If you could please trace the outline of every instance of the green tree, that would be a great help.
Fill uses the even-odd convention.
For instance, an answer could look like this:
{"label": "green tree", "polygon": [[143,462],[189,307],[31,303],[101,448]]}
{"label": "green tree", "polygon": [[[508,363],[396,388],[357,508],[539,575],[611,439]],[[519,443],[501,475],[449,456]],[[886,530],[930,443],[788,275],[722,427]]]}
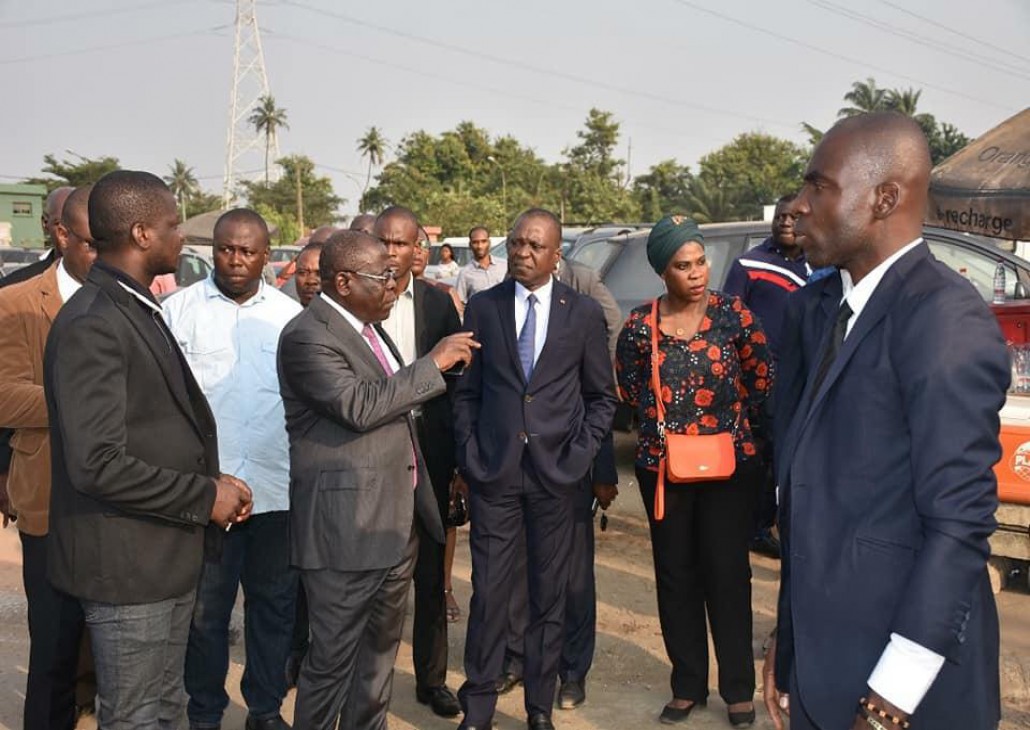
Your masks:
{"label": "green tree", "polygon": [[363,158],[368,158],[368,171],[365,185],[362,191],[362,197],[366,193],[370,185],[373,168],[381,166],[384,160],[387,143],[377,126],[370,126],[364,136],[358,140],[357,148]]}
{"label": "green tree", "polygon": [[289,129],[286,110],[277,106],[274,97],[270,94],[258,98],[258,107],[253,111],[248,119],[249,123],[253,124],[257,132],[265,135],[265,184],[269,184],[270,170],[269,158],[272,140],[275,138],[279,129]]}
{"label": "green tree", "polygon": [[737,220],[739,215],[739,193],[715,182],[701,177],[695,177],[690,184],[686,212],[699,223],[723,222]]}
{"label": "green tree", "polygon": [[108,173],[119,169],[120,165],[117,157],[105,156],[98,158],[89,158],[70,151],[68,153],[73,159],[58,160],[54,154],[46,154],[43,159],[45,164],[40,171],[45,174],[53,177],[35,177],[25,180],[26,183],[46,185],[48,193],[59,187],[66,186],[77,187],[94,183]]}
{"label": "green tree", "polygon": [[702,157],[699,163],[699,176],[704,182],[703,188],[709,195],[708,200],[715,200],[716,193],[724,198],[729,204],[711,207],[708,212],[724,214],[731,209],[739,219],[760,219],[765,205],[772,204],[781,196],[799,189],[807,156],[806,151],[790,141],[762,133],[753,132],[739,135],[730,143]]}
{"label": "green tree", "polygon": [[691,182],[693,177],[688,166],[682,166],[674,159],[668,159],[653,165],[647,173],[636,177],[633,182],[633,194],[641,210],[644,220],[656,221],[667,213],[682,211],[688,208]]}
{"label": "green tree", "polygon": [[179,204],[181,218],[185,220],[188,216],[188,202],[190,198],[199,192],[199,184],[192,168],[183,161],[176,158],[170,168],[170,173],[163,178],[168,185]]}
{"label": "green tree", "polygon": [[565,161],[562,165],[562,215],[564,220],[586,223],[635,220],[640,218],[640,206],[629,190],[622,185],[624,161],[615,157],[614,152],[619,140],[620,126],[611,113],[592,108],[589,112],[583,129],[577,132],[580,143],[564,150]]}
{"label": "green tree", "polygon": [[307,226],[314,227],[331,224],[339,220],[337,210],[345,201],[334,194],[330,178],[315,175],[315,163],[308,156],[294,155],[276,160],[285,173],[274,183],[251,182],[247,181],[242,182],[250,206],[256,210],[271,224],[279,227],[279,244],[291,243],[304,234],[298,223],[299,215],[297,190],[299,178],[304,220]]}
{"label": "green tree", "polygon": [[888,109],[887,102],[887,90],[877,88],[875,80],[871,77],[863,81],[853,82],[851,90],[844,95],[844,100],[850,104],[838,110],[838,119],[868,112],[884,111]]}

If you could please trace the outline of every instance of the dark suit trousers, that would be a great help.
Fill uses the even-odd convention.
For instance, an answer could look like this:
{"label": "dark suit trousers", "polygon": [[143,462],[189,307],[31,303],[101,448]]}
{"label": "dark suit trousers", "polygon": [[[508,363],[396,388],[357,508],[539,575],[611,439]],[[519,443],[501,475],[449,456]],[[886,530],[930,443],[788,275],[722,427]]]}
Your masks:
{"label": "dark suit trousers", "polygon": [[551,715],[564,632],[563,627],[572,533],[569,526],[572,521],[575,491],[573,487],[546,489],[529,476],[524,476],[523,483],[484,494],[471,484],[470,516],[473,593],[470,608],[465,654],[466,681],[458,693],[465,714],[463,725],[487,728],[492,720],[497,702],[496,682],[502,671],[508,624],[508,611],[520,536],[524,534],[528,561],[529,621],[525,639],[525,706],[528,714]]}
{"label": "dark suit trousers", "polygon": [[[445,545],[437,542],[426,531],[417,512],[415,521],[419,542],[418,555],[414,570],[414,608],[412,649],[417,691],[445,686],[448,658],[448,630],[444,589],[445,580],[444,569]],[[442,520],[446,521],[450,482],[453,471],[453,461],[448,459],[441,464],[435,454],[426,457],[427,467]],[[417,420],[419,438],[424,450],[431,451],[433,438],[424,419]]]}
{"label": "dark suit trousers", "polygon": [[24,727],[34,729],[69,729],[75,727],[76,714],[76,696],[75,692],[79,653],[85,624],[82,608],[78,600],[54,589],[47,578],[47,536],[31,536],[20,532],[23,556],[23,580],[27,598],[30,641],[29,667],[24,706]]}
{"label": "dark suit trousers", "polygon": [[307,730],[334,730],[338,719],[341,727],[350,730],[385,730],[392,687],[393,669],[402,633],[408,589],[412,576],[418,544],[413,530],[405,555],[398,564],[388,569],[356,572],[301,569],[301,575],[308,601],[311,642],[300,671],[293,726]]}
{"label": "dark suit trousers", "polygon": [[[569,577],[566,599],[564,638],[558,675],[563,683],[569,680],[584,681],[591,667],[596,644],[596,587],[594,569],[594,524],[592,508],[593,494],[588,481],[576,493],[569,563]],[[514,575],[521,577],[513,583],[511,599],[509,605],[509,622],[503,671],[519,677],[523,676],[525,634],[529,621],[528,578],[522,579],[528,569],[524,537],[520,541]]]}
{"label": "dark suit trousers", "polygon": [[699,701],[707,699],[709,662],[706,616],[710,624],[718,665],[719,693],[727,704],[753,700],[755,685],[752,632],[751,583],[748,543],[752,533],[754,507],[763,474],[760,463],[740,462],[731,480],[685,484],[665,484],[665,518],[659,523],[652,518],[657,473],[637,467],[636,474],[649,521],[656,576],[659,616],[664,642],[672,667],[671,686],[674,698]]}

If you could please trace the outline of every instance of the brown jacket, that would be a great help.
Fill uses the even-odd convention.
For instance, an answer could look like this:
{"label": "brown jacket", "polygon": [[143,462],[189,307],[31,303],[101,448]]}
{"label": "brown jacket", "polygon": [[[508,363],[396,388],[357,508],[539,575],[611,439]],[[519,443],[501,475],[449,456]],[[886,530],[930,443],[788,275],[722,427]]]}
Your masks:
{"label": "brown jacket", "polygon": [[63,303],[57,286],[56,263],[34,279],[0,289],[0,427],[15,429],[11,442],[13,453],[7,486],[13,512],[18,515],[17,528],[30,535],[47,535],[51,480],[50,439],[47,410],[43,387],[43,355],[46,342],[53,320]]}

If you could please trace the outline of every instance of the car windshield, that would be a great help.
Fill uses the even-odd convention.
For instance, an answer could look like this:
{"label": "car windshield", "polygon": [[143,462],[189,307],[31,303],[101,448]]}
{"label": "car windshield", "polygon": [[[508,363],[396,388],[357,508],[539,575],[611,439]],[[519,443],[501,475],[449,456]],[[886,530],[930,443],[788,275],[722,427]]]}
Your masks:
{"label": "car windshield", "polygon": [[289,262],[295,257],[298,252],[295,248],[286,248],[278,247],[276,248],[272,248],[269,255],[269,260],[276,263]]}

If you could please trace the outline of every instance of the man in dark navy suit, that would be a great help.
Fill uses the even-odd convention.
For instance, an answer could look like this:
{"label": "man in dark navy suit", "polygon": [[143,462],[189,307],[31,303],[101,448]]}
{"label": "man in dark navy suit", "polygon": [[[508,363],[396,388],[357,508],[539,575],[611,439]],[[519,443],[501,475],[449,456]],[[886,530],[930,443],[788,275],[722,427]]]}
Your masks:
{"label": "man in dark navy suit", "polygon": [[458,693],[465,715],[461,728],[490,728],[497,700],[497,678],[501,675],[513,568],[518,538],[524,530],[528,553],[530,623],[526,633],[525,702],[531,730],[553,729],[550,717],[563,638],[563,619],[576,495],[590,485],[586,478],[611,424],[616,402],[602,309],[596,302],[553,279],[560,253],[561,225],[552,212],[534,208],[519,216],[508,240],[510,279],[471,298],[463,322],[483,347],[458,385],[454,409],[458,467],[470,486],[473,589],[465,656],[466,682]]}
{"label": "man in dark navy suit", "polygon": [[970,284],[934,259],[921,236],[931,164],[925,137],[913,119],[882,112],[845,119],[828,132],[813,153],[795,208],[797,234],[813,267],[836,265],[841,272],[800,289],[788,306],[777,386],[776,443],[783,558],[776,644],[765,667],[766,703],[781,728],[780,710],[789,710],[791,729],[890,728],[993,730],[1000,720],[997,613],[986,570],[997,499],[992,466],[1000,456],[998,415],[1009,381],[1008,357],[997,322]]}

